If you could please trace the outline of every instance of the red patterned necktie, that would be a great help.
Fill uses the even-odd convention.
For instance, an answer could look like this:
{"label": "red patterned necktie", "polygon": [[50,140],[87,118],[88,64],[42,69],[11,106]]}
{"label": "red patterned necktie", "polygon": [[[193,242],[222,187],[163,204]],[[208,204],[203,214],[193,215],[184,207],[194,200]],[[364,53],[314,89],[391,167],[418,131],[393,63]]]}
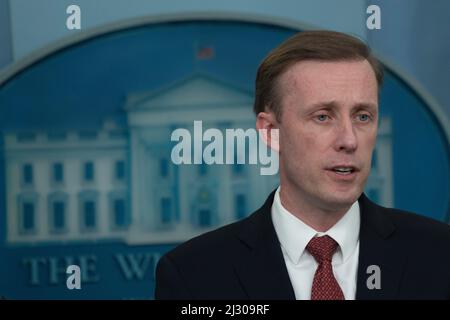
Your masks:
{"label": "red patterned necktie", "polygon": [[335,277],[334,276],[331,261],[332,261],[332,257],[338,246],[337,242],[329,236],[323,236],[321,237],[316,237],[311,239],[306,248],[310,254],[314,257],[318,264],[318,266],[314,276],[311,292],[311,300],[344,300],[344,295]]}

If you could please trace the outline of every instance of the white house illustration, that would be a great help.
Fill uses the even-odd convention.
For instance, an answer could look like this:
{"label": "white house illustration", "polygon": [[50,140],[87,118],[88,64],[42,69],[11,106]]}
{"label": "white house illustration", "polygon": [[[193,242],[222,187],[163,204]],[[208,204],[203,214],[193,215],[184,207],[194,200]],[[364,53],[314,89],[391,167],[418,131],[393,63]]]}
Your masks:
{"label": "white house illustration", "polygon": [[172,145],[168,143],[173,130],[177,128],[186,128],[192,131],[194,120],[202,120],[204,127],[218,128],[224,130],[228,128],[254,128],[255,119],[252,110],[253,98],[252,94],[216,79],[205,75],[194,75],[157,92],[131,95],[127,102],[128,122],[130,133],[131,155],[131,187],[134,229],[129,235],[129,242],[147,242],[151,239],[163,239],[167,241],[177,241],[186,239],[208,229],[242,218],[261,204],[262,195],[268,194],[275,185],[277,177],[262,177],[259,173],[259,167],[255,165],[173,165],[170,157]]}
{"label": "white house illustration", "polygon": [[[171,150],[174,144],[170,139],[172,131],[180,127],[192,130],[194,121],[203,120],[203,126],[223,130],[233,128],[254,128],[255,118],[252,112],[253,94],[209,75],[195,74],[157,91],[129,94],[124,108],[127,113],[127,128],[119,127],[112,121],[105,121],[103,127],[95,131],[39,132],[10,132],[5,134],[6,191],[7,207],[7,243],[23,244],[93,240],[120,240],[132,244],[141,244],[179,242],[246,216],[261,205],[266,197],[278,184],[278,176],[261,176],[259,165],[205,165],[175,165],[171,160]],[[384,205],[393,205],[391,127],[390,119],[382,118],[372,169],[366,189],[370,197]]]}
{"label": "white house illustration", "polygon": [[98,131],[86,131],[9,133],[5,135],[5,146],[7,209],[7,241],[11,243],[95,239],[110,237],[122,237],[128,228],[130,222],[128,202],[127,149],[126,133],[107,123],[103,129]]}

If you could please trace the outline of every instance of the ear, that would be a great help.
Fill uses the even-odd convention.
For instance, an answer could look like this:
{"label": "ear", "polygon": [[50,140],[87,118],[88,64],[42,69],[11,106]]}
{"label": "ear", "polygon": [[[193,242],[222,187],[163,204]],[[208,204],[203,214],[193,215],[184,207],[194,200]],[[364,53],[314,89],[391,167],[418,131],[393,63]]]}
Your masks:
{"label": "ear", "polygon": [[274,113],[272,112],[261,112],[257,115],[256,122],[256,127],[259,133],[260,138],[264,141],[266,145],[276,152],[279,152],[279,124]]}

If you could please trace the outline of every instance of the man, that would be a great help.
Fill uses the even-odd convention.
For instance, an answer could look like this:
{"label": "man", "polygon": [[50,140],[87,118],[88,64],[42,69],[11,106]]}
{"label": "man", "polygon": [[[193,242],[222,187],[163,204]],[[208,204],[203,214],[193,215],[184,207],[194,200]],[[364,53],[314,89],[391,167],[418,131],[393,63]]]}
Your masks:
{"label": "man", "polygon": [[[270,195],[262,207],[246,219],[190,240],[164,256],[157,265],[155,298],[161,299],[450,299],[450,226],[430,219],[393,209],[384,208],[373,203],[362,193],[370,171],[372,152],[376,141],[378,118],[378,93],[383,76],[380,64],[371,54],[367,46],[357,39],[341,33],[324,31],[312,31],[297,34],[272,51],[260,65],[257,76],[255,97],[256,128],[267,130],[266,143],[280,154],[280,187]],[[271,144],[270,136],[275,133],[278,128],[279,143]]]}

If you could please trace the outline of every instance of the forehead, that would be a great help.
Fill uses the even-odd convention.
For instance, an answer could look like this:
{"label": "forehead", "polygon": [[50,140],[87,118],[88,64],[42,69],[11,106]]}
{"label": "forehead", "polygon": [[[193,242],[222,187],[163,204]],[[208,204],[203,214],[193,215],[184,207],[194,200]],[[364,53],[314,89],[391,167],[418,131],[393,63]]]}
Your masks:
{"label": "forehead", "polygon": [[337,100],[342,99],[347,100],[351,99],[356,100],[372,100],[362,102],[377,102],[378,90],[375,73],[367,60],[357,60],[353,61],[302,61],[295,64],[288,69],[285,73],[281,75],[279,83],[282,95],[293,96],[298,99],[311,100]]}

